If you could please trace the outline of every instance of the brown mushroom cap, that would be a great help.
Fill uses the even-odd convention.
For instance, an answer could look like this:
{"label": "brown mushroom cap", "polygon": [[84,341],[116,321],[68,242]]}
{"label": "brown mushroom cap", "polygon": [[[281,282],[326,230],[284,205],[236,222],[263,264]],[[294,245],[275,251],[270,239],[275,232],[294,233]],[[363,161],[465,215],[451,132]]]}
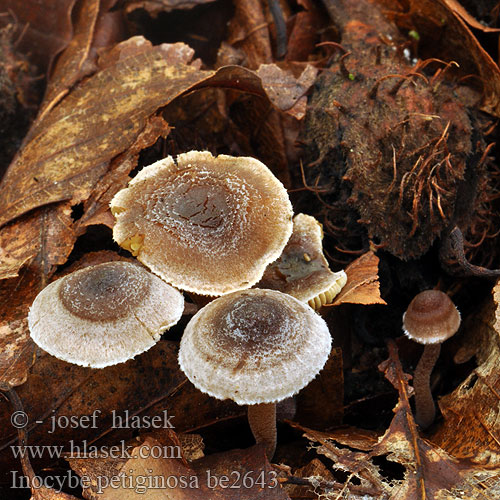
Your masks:
{"label": "brown mushroom cap", "polygon": [[426,290],[416,295],[409,305],[407,310],[403,316],[403,325],[404,333],[411,339],[422,344],[434,344],[443,342],[455,334],[460,325],[460,314],[450,298],[444,292],[437,290]]}
{"label": "brown mushroom cap", "polygon": [[85,268],[63,277],[50,284],[37,295],[29,312],[28,321],[32,339],[44,350],[60,359],[79,365],[99,368],[123,362],[152,347],[160,338],[162,331],[177,323],[183,313],[184,301],[181,293],[139,265],[127,262],[110,262]]}
{"label": "brown mushroom cap", "polygon": [[133,251],[137,258],[166,281],[184,290],[206,295],[219,295],[252,286],[261,278],[267,264],[278,258],[292,232],[292,208],[286,190],[265,165],[252,158],[238,158],[222,155],[215,158],[208,152],[193,151],[178,156],[175,162],[170,156],[145,168],[130,182],[129,187],[117,193],[111,203],[111,209],[117,220],[113,233],[114,239],[122,246]]}
{"label": "brown mushroom cap", "polygon": [[286,294],[272,290],[251,289],[232,293],[214,300],[198,312],[189,322],[182,338],[179,354],[179,364],[189,379],[199,390],[219,399],[231,399],[240,404],[268,403],[282,400],[296,393],[310,382],[319,372],[327,361],[331,348],[331,337],[325,321],[307,305]]}
{"label": "brown mushroom cap", "polygon": [[321,225],[314,217],[300,213],[293,218],[293,232],[280,257],[275,261],[268,265],[261,280],[257,286],[261,288],[278,290],[293,296],[299,300],[306,302],[315,309],[332,302],[333,298],[338,294],[347,281],[346,273],[342,271],[334,273],[330,270],[329,265],[323,254],[322,243],[323,233]]}

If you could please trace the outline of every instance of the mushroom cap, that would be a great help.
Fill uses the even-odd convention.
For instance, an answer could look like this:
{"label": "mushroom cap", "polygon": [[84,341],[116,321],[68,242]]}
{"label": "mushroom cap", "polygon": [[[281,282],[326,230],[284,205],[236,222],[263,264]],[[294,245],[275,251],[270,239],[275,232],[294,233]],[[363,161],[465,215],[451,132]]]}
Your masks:
{"label": "mushroom cap", "polygon": [[327,361],[331,348],[331,336],[324,320],[307,305],[288,295],[275,290],[250,289],[223,296],[213,301],[196,313],[188,324],[182,338],[179,354],[180,367],[194,385],[200,390],[218,399],[231,399],[240,404],[251,404],[277,402],[295,394],[310,382],[319,372]]}
{"label": "mushroom cap", "polygon": [[330,270],[329,265],[323,254],[322,243],[323,233],[321,224],[312,216],[300,213],[293,218],[293,232],[280,257],[275,261],[268,265],[261,280],[258,284],[259,288],[274,289],[288,294],[304,302],[308,302],[311,307],[316,308],[331,302],[340,291],[347,281],[347,276],[343,270],[335,273]]}
{"label": "mushroom cap", "polygon": [[176,160],[168,157],[144,168],[130,183],[128,187],[117,193],[111,203],[111,209],[117,220],[113,232],[114,239],[122,246],[132,250],[139,260],[166,281],[182,289],[199,294],[215,296],[250,287],[260,279],[268,263],[278,258],[292,232],[292,207],[285,188],[264,164],[253,158],[220,155],[215,158],[208,152],[193,151],[178,156]]}
{"label": "mushroom cap", "polygon": [[416,295],[410,303],[407,310],[403,316],[403,329],[405,334],[411,339],[422,344],[434,344],[443,342],[455,334],[459,327],[461,321],[460,314],[452,301],[446,293],[438,290],[426,290]]}
{"label": "mushroom cap", "polygon": [[58,358],[78,365],[99,368],[126,361],[152,347],[160,338],[162,331],[178,322],[184,309],[184,300],[181,293],[139,265],[120,261],[90,266],[67,275],[51,283],[38,294],[29,310],[28,323],[32,338],[38,346]]}

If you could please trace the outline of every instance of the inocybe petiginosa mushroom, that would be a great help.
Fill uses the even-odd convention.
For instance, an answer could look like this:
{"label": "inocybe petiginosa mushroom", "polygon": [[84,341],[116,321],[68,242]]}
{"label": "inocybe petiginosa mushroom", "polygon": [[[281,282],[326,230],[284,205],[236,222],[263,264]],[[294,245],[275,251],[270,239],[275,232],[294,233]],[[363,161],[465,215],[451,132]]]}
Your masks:
{"label": "inocybe petiginosa mushroom", "polygon": [[416,295],[410,303],[403,317],[403,331],[411,339],[424,345],[424,350],[415,370],[413,383],[415,395],[416,414],[415,419],[422,429],[426,429],[433,423],[435,416],[435,406],[432,396],[430,385],[430,376],[440,353],[442,343],[456,333],[461,323],[460,314],[450,298],[444,292],[437,290],[426,290]]}
{"label": "inocybe petiginosa mushroom", "polygon": [[324,320],[307,305],[289,295],[273,290],[251,289],[229,294],[214,300],[199,311],[189,322],[182,337],[179,355],[179,365],[188,378],[199,390],[219,399],[231,399],[241,405],[248,405],[248,417],[250,426],[257,442],[264,445],[269,459],[274,455],[276,444],[276,413],[275,403],[295,394],[308,384],[322,369],[328,358],[331,348],[331,336]]}
{"label": "inocybe petiginosa mushroom", "polygon": [[118,244],[132,252],[143,263],[167,282],[179,288],[198,294],[216,296],[252,286],[260,279],[267,265],[279,257],[292,232],[292,207],[285,188],[264,164],[253,158],[221,156],[214,157],[208,152],[193,151],[179,155],[176,159],[168,157],[144,168],[130,183],[128,187],[118,192],[111,202],[111,209],[116,218],[113,235]]}
{"label": "inocybe petiginosa mushroom", "polygon": [[323,233],[321,224],[313,217],[299,212],[293,219],[293,232],[280,257],[275,261],[268,265],[257,287],[278,290],[293,296],[303,302],[307,302],[313,309],[318,310],[324,305],[330,304],[346,283],[348,275],[342,270],[334,273],[330,270],[328,262],[324,256],[322,243]]}
{"label": "inocybe petiginosa mushroom", "polygon": [[108,262],[78,270],[55,281],[43,289],[36,297],[29,312],[28,320],[31,337],[39,347],[58,358],[71,363],[94,368],[101,368],[123,362],[151,348],[160,338],[162,332],[178,322],[184,309],[184,300],[181,293],[138,264],[126,262]]}

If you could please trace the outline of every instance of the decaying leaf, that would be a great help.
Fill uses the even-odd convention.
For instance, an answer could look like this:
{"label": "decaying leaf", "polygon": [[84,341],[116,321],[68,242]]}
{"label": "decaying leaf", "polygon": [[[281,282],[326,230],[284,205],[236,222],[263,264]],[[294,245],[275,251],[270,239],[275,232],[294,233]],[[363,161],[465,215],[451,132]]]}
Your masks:
{"label": "decaying leaf", "polygon": [[4,224],[38,206],[68,199],[74,204],[86,200],[101,177],[106,173],[111,159],[126,150],[143,130],[148,119],[157,109],[211,74],[188,64],[193,54],[192,50],[181,44],[152,47],[150,43],[139,37],[127,43],[137,45],[142,50],[117,61],[76,86],[68,96],[47,114],[7,172],[0,186],[0,225]]}
{"label": "decaying leaf", "polygon": [[72,225],[70,203],[64,202],[52,207],[41,208],[11,223],[0,230],[0,280],[15,276],[21,266],[30,262],[34,259],[38,261],[33,270],[38,269],[41,273],[41,277],[45,272],[45,278],[53,267],[64,263],[72,249],[76,237]]}
{"label": "decaying leaf", "polygon": [[490,468],[500,469],[500,307],[500,281],[493,290],[493,301],[489,301],[481,311],[466,321],[463,329],[467,332],[464,341],[476,351],[477,366],[455,391],[441,398],[439,405],[445,420],[431,437],[434,442],[455,457],[469,460],[474,463]]}
{"label": "decaying leaf", "polygon": [[[86,68],[85,64],[89,57],[94,31],[98,18],[101,3],[100,0],[91,0],[80,3],[77,7],[76,19],[74,22],[74,32],[70,42],[55,64],[51,73],[51,77],[48,83],[44,100],[39,112],[38,121],[64,97],[72,85],[73,85],[84,76],[96,69],[91,66]],[[32,129],[31,134],[35,133]]]}
{"label": "decaying leaf", "polygon": [[132,12],[137,9],[143,9],[153,16],[157,15],[162,12],[169,12],[175,10],[181,9],[183,10],[190,9],[203,4],[213,2],[214,0],[145,0],[140,1],[134,0],[127,0],[125,10],[127,13]]}
{"label": "decaying leaf", "polygon": [[263,87],[271,101],[279,109],[295,115],[292,110],[306,93],[315,81],[318,69],[308,64],[299,77],[295,78],[292,74],[284,71],[279,67],[274,64],[262,64],[255,73],[261,78]]}
{"label": "decaying leaf", "polygon": [[[177,432],[189,431],[209,425],[223,418],[233,418],[242,416],[246,410],[231,401],[219,401],[197,390],[186,378],[179,368],[177,360],[178,342],[161,341],[147,352],[128,362],[102,369],[85,368],[61,361],[47,354],[40,355],[30,372],[27,381],[16,389],[29,419],[28,429],[31,442],[40,445],[51,445],[62,446],[65,452],[72,444],[82,446],[84,442],[88,444],[105,445],[131,438],[138,426],[120,427],[119,422],[126,422],[125,416],[142,418],[156,415],[172,417],[170,421]],[[7,404],[0,407],[0,428],[7,430],[0,441],[0,470],[16,470],[18,464],[9,447],[18,438],[10,422],[10,411]],[[70,415],[78,418],[91,414],[97,412],[96,428],[77,428],[69,426],[57,426],[51,434],[54,419]],[[48,465],[52,459],[46,454],[32,463],[36,469]],[[142,432],[152,429],[142,426]]]}
{"label": "decaying leaf", "polygon": [[[168,498],[172,500],[238,500],[252,499],[269,500],[286,500],[288,497],[277,480],[277,473],[271,467],[265,456],[263,447],[255,446],[246,450],[236,450],[215,454],[189,463],[183,458],[181,446],[173,440],[168,446],[148,436],[145,441],[130,452],[131,458],[125,460],[94,459],[87,464],[82,460],[74,461],[70,459],[70,463],[87,485],[84,491],[86,499],[127,500],[144,497],[152,500]],[[159,451],[163,451],[163,456],[154,457]]]}
{"label": "decaying leaf", "polygon": [[345,303],[366,304],[387,304],[380,296],[378,276],[378,270],[379,258],[371,251],[364,254],[352,262],[345,270],[347,277],[347,282],[339,294],[330,306],[335,306]]}
{"label": "decaying leaf", "polygon": [[[0,295],[1,307],[0,344],[0,390],[6,391],[13,387],[24,383],[27,377],[29,369],[34,362],[36,345],[30,340],[27,322],[27,314],[30,298],[34,298],[33,286],[37,279],[26,273],[19,279],[4,281]],[[12,306],[12,310],[6,306],[7,302]]]}
{"label": "decaying leaf", "polygon": [[492,28],[481,23],[470,14],[469,13],[458,0],[444,0],[447,6],[451,9],[458,15],[468,24],[472,27],[479,30],[486,32],[499,32],[500,30],[499,28]]}
{"label": "decaying leaf", "polygon": [[[45,207],[37,210],[30,216],[23,217],[12,224],[5,227],[0,233],[0,246],[2,257],[8,257],[0,262],[0,271],[5,279],[0,282],[0,389],[5,390],[22,383],[26,380],[27,372],[34,360],[35,347],[29,336],[27,321],[28,310],[37,293],[45,286],[50,269],[65,262],[73,246],[76,237],[71,226],[70,208],[66,202],[52,207]],[[13,277],[18,271],[15,263],[22,264],[31,261],[30,266],[24,268],[19,276]]]}
{"label": "decaying leaf", "polygon": [[484,87],[485,94],[482,104],[482,109],[496,116],[500,116],[500,70],[491,57],[483,48],[464,21],[462,15],[453,7],[453,3],[448,0],[408,0],[409,10],[400,13],[390,12],[397,16],[398,22],[410,29],[416,29],[421,37],[426,37],[426,44],[435,48],[438,47],[442,54],[434,53],[434,57],[438,57],[457,61],[460,65],[462,71],[469,71],[479,75],[481,83]]}
{"label": "decaying leaf", "polygon": [[[386,433],[377,440],[368,434],[363,436],[356,432],[351,435],[345,432],[337,437],[336,432],[322,433],[303,428],[308,439],[319,444],[315,451],[333,460],[332,469],[342,470],[349,474],[342,491],[356,496],[356,488],[362,487],[370,498],[386,498],[390,500],[418,500],[435,499],[458,500],[465,498],[471,499],[494,500],[500,491],[500,473],[476,467],[472,468],[469,462],[459,461],[420,436],[413,418],[408,398],[407,377],[400,364],[395,345],[392,341],[389,345],[390,358],[381,367],[395,384],[399,394],[399,401],[394,410],[395,415]],[[397,464],[387,470],[380,465],[385,461]],[[356,482],[352,485],[353,477]]]}
{"label": "decaying leaf", "polygon": [[[290,479],[286,484],[285,489],[292,500],[295,499],[312,499],[317,500],[320,493],[319,489],[314,488],[314,480],[319,482],[319,478],[325,481],[333,482],[334,478],[332,473],[319,459],[315,458],[308,464],[294,471],[293,476],[294,481]],[[303,483],[296,480],[297,479],[307,479]]]}
{"label": "decaying leaf", "polygon": [[272,53],[268,27],[264,13],[262,4],[257,0],[237,0],[235,3],[235,14],[229,25],[228,43],[242,49],[247,57],[246,65],[251,69],[256,69],[262,64],[268,64],[272,62]]}
{"label": "decaying leaf", "polygon": [[128,174],[137,164],[140,151],[152,145],[160,137],[166,137],[171,129],[161,117],[152,116],[148,121],[144,129],[138,136],[133,144],[124,152],[111,161],[109,170],[100,180],[97,186],[89,197],[84,203],[84,212],[82,216],[75,224],[75,231],[79,233],[83,232],[86,227],[92,225],[102,224],[111,228],[113,227],[115,220],[109,209],[110,202],[114,195],[126,184],[129,179]]}
{"label": "decaying leaf", "polygon": [[294,16],[290,20],[293,24],[288,37],[286,61],[305,61],[310,60],[314,51],[316,43],[320,40],[320,32],[326,28],[327,24],[324,17],[319,9],[319,5],[312,0],[303,0],[298,2],[304,10],[300,11]]}

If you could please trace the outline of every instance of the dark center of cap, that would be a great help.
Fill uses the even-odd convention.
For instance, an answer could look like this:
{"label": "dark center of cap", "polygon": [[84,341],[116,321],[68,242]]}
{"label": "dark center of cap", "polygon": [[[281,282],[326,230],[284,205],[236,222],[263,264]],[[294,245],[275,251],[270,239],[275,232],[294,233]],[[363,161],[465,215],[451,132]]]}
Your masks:
{"label": "dark center of cap", "polygon": [[[219,235],[223,236],[229,229],[236,214],[246,206],[245,192],[240,193],[241,198],[239,202],[236,195],[237,190],[233,192],[229,178],[216,178],[218,176],[198,175],[194,172],[186,171],[178,173],[176,177],[172,178],[167,188],[158,189],[153,195],[148,205],[147,218],[159,223],[169,231],[182,232],[187,232],[190,237],[199,237],[208,236],[212,238]],[[240,190],[244,191],[240,185]]]}
{"label": "dark center of cap", "polygon": [[296,328],[294,316],[296,312],[292,310],[282,301],[278,302],[271,296],[242,295],[237,301],[227,304],[224,309],[217,312],[217,316],[213,321],[213,330],[218,332],[214,341],[221,351],[245,350],[249,354],[257,352],[271,352],[287,340],[295,338]]}
{"label": "dark center of cap", "polygon": [[223,223],[223,218],[228,210],[225,196],[212,186],[194,186],[186,191],[186,196],[175,198],[172,213],[179,218],[185,220],[194,225],[212,229],[216,228]]}
{"label": "dark center of cap", "polygon": [[59,296],[65,308],[72,314],[82,319],[90,321],[112,321],[125,317],[142,304],[150,289],[150,277],[148,272],[143,270],[136,265],[124,262],[111,262],[86,268],[71,274],[64,278],[59,291]]}

